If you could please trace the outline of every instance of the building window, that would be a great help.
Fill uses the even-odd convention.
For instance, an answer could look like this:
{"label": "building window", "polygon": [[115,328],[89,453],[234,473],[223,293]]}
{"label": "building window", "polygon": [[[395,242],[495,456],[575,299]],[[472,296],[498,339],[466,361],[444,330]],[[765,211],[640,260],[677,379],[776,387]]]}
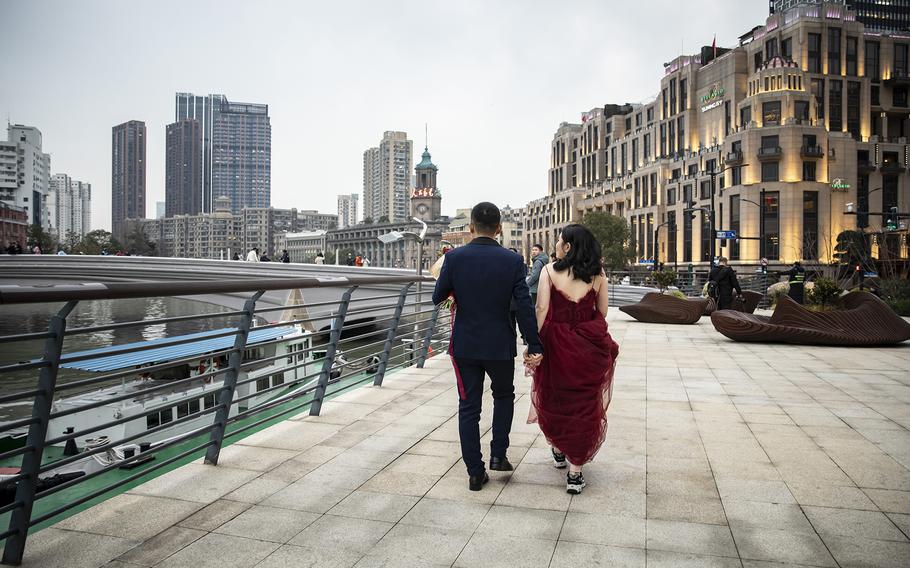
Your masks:
{"label": "building window", "polygon": [[685,117],[678,117],[677,121],[678,139],[677,148],[679,152],[683,152],[687,146],[685,142]]}
{"label": "building window", "polygon": [[900,44],[894,43],[894,71],[893,76],[898,77],[908,77],[908,44]]}
{"label": "building window", "polygon": [[786,38],[781,41],[781,55],[784,59],[792,61],[792,38]]}
{"label": "building window", "polygon": [[761,51],[757,51],[754,55],[753,60],[754,58],[754,72],[758,72],[761,67],[763,60],[763,55]]}
{"label": "building window", "polygon": [[708,215],[703,211],[700,218],[701,236],[701,260],[705,262],[711,261],[711,229]]}
{"label": "building window", "polygon": [[761,182],[770,182],[779,181],[779,161],[773,161],[771,162],[763,162],[761,165]]}
{"label": "building window", "polygon": [[752,120],[751,115],[751,106],[743,106],[740,111],[740,126],[744,127],[749,124]]}
{"label": "building window", "polygon": [[668,92],[666,88],[662,89],[662,119],[665,119],[669,117],[668,110]]}
{"label": "building window", "polygon": [[638,139],[636,138],[631,141],[631,171],[634,172],[637,170],[638,164]]}
{"label": "building window", "polygon": [[730,134],[731,130],[731,101],[725,99],[724,104],[724,128],[725,136]]}
{"label": "building window", "polygon": [[684,211],[683,236],[683,262],[687,263],[692,261],[692,232],[693,214]]}
{"label": "building window", "polygon": [[762,104],[762,126],[779,125],[781,121],[781,101],[773,101],[771,102],[766,102]]}
{"label": "building window", "polygon": [[850,76],[858,76],[857,61],[857,56],[858,42],[857,38],[848,36],[846,39],[846,74]]}
{"label": "building window", "polygon": [[671,119],[668,124],[668,141],[669,145],[668,150],[670,155],[676,154],[676,142],[675,127],[676,121]]}
{"label": "building window", "polygon": [[828,68],[827,73],[837,75],[841,74],[841,30],[838,28],[828,28]]}
{"label": "building window", "polygon": [[706,180],[701,182],[700,187],[700,199],[705,200],[710,199],[711,195],[711,184],[710,180]]}
{"label": "building window", "polygon": [[683,202],[687,207],[693,203],[692,188],[692,184],[688,184],[683,187],[683,192],[682,199],[683,197]]}
{"label": "building window", "polygon": [[805,260],[817,260],[819,247],[818,238],[818,229],[819,221],[818,206],[819,200],[817,191],[803,191],[803,235],[802,258]]}
{"label": "building window", "polygon": [[802,121],[809,121],[809,101],[804,101],[798,100],[794,102],[794,116],[797,120]]}
{"label": "building window", "polygon": [[860,140],[860,105],[861,83],[856,81],[849,81],[847,84],[847,130],[855,139]]}
{"label": "building window", "polygon": [[816,161],[803,161],[802,166],[802,181],[816,181]]}
{"label": "building window", "polygon": [[659,129],[660,131],[660,144],[659,153],[660,157],[666,156],[666,124],[661,124]]}
{"label": "building window", "polygon": [[650,176],[650,200],[652,205],[657,205],[657,197],[658,193],[657,180],[657,174],[653,172]]}
{"label": "building window", "polygon": [[778,56],[778,43],[776,38],[773,38],[766,41],[765,46],[765,59],[768,60]]}
{"label": "building window", "polygon": [[[740,207],[740,195],[730,195],[730,230],[735,232],[739,236],[741,232]],[[739,260],[740,256],[740,243],[738,239],[733,239],[730,243],[729,256],[731,260]]]}
{"label": "building window", "polygon": [[817,118],[821,120],[825,118],[825,98],[824,79],[812,79],[811,84],[811,91],[816,100]]}
{"label": "building window", "polygon": [[676,78],[670,80],[669,84],[670,98],[670,116],[675,115],[677,111],[677,91]]}
{"label": "building window", "polygon": [[624,176],[626,172],[627,162],[627,146],[624,142],[621,146],[621,156],[620,171],[620,175]]}
{"label": "building window", "polygon": [[[881,106],[880,97],[880,87],[876,85],[872,85],[870,89],[870,97],[872,106]],[[875,121],[872,122],[875,123]]]}
{"label": "building window", "polygon": [[779,222],[780,218],[779,211],[779,192],[766,192],[763,206],[764,226],[764,233],[762,237],[764,240],[764,249],[765,257],[770,260],[778,260],[780,255],[780,248],[779,235],[780,227]]}
{"label": "building window", "polygon": [[651,142],[650,133],[646,133],[643,137],[643,143],[642,147],[643,161],[648,162],[650,158],[650,150]]}
{"label": "building window", "polygon": [[880,60],[880,43],[876,41],[865,41],[865,76],[870,78],[873,83],[875,83],[879,81],[881,77]]}
{"label": "building window", "polygon": [[685,111],[688,107],[687,79],[680,79],[680,112]]}
{"label": "building window", "polygon": [[839,80],[830,80],[829,83],[829,131],[838,132],[843,130],[843,95],[842,97],[843,82]]}
{"label": "building window", "polygon": [[732,168],[731,169],[732,178],[731,182],[733,186],[737,186],[742,184],[742,166],[737,166]]}
{"label": "building window", "polygon": [[677,260],[677,241],[676,212],[672,211],[667,213],[667,263],[671,262],[675,263]]}
{"label": "building window", "polygon": [[894,87],[892,91],[892,102],[893,106],[902,107],[908,107],[907,87]]}
{"label": "building window", "polygon": [[813,73],[821,73],[821,34],[813,33],[808,33],[808,53],[807,62],[808,72]]}
{"label": "building window", "polygon": [[676,194],[677,192],[675,187],[667,189],[667,205],[676,205]]}

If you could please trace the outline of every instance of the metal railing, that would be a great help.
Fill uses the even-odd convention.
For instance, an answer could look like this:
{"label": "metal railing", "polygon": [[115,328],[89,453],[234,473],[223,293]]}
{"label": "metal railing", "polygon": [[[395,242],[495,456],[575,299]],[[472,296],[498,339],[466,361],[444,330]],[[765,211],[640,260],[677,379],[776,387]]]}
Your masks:
{"label": "metal railing", "polygon": [[[29,531],[128,484],[137,483],[204,454],[204,463],[216,466],[225,440],[234,439],[304,410],[317,416],[326,398],[369,382],[380,387],[387,373],[412,365],[422,367],[434,345],[441,349],[448,343],[451,313],[432,304],[429,291],[419,291],[419,284],[433,279],[413,276],[354,277],[90,284],[41,287],[0,286],[0,316],[5,305],[65,302],[50,320],[47,330],[0,336],[0,345],[9,346],[44,340],[43,354],[0,366],[0,380],[25,372],[34,384],[15,392],[1,392],[0,404],[32,404],[29,415],[0,424],[0,437],[25,438],[24,444],[0,451],[0,465],[20,467],[0,482],[14,497],[0,508],[0,521],[8,519],[8,527],[0,535],[5,540],[2,563],[20,565]],[[186,356],[89,376],[66,377],[60,366],[88,362],[112,355],[111,348],[67,356],[66,343],[75,336],[90,341],[100,332],[181,322],[200,323],[215,319],[232,320],[232,327],[204,335],[205,339],[232,338],[231,347],[189,352]],[[249,294],[242,310],[168,317],[68,328],[68,319],[79,302],[214,294]],[[257,302],[266,291],[333,288],[339,299],[308,304],[299,302],[257,309]],[[116,411],[92,425],[49,433],[49,424],[85,411],[107,408],[118,402],[138,403],[140,410],[130,413]],[[249,344],[250,333],[293,326],[296,331],[291,337],[309,337],[300,350],[266,352],[265,347],[288,344],[287,334]],[[206,360],[212,365],[186,377],[166,380],[136,380],[137,372],[150,379],[152,373]],[[115,387],[120,382],[121,393],[103,398],[79,397],[58,408],[60,394]],[[124,436],[95,445],[85,438],[121,425]],[[112,350],[118,356],[162,348],[160,343],[144,343]],[[263,315],[284,310],[291,320],[261,324]],[[309,323],[331,319],[329,332],[303,331]],[[199,337],[177,337],[166,346],[192,346]],[[263,375],[248,378],[247,374],[268,364],[268,381],[261,384]],[[266,356],[247,361],[245,354],[251,346]],[[140,431],[128,434],[127,424],[141,424]],[[358,297],[357,291],[367,287],[374,295]],[[349,361],[342,356],[346,349],[357,356]],[[388,289],[388,294],[375,295],[377,288]],[[217,368],[215,360],[226,360],[226,366]],[[65,469],[73,475],[53,476]]]}

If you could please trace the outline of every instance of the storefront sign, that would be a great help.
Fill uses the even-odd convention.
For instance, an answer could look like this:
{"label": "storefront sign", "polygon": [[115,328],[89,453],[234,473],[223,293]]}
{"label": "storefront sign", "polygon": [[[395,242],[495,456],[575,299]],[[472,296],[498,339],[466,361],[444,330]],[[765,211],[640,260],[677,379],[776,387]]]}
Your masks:
{"label": "storefront sign", "polygon": [[837,191],[846,192],[851,189],[851,185],[840,178],[836,178],[830,183],[830,187],[832,191]]}
{"label": "storefront sign", "polygon": [[722,98],[725,93],[725,88],[715,85],[706,95],[702,96],[701,101],[703,104],[713,100]]}
{"label": "storefront sign", "polygon": [[717,100],[701,107],[701,111],[704,112],[718,107],[722,105],[724,101],[722,100]]}

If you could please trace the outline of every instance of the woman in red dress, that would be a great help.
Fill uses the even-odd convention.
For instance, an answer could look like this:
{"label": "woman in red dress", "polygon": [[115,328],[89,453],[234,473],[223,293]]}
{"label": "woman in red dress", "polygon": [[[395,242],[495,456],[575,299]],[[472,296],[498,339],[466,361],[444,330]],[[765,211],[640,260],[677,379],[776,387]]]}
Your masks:
{"label": "woman in red dress", "polygon": [[567,493],[578,494],[586,486],[581,467],[593,459],[605,439],[607,424],[606,412],[611,398],[613,376],[618,347],[609,334],[605,318],[608,304],[607,286],[601,263],[601,247],[589,229],[573,223],[564,229],[556,245],[556,262],[548,266],[541,274],[536,307],[538,324],[545,355],[542,362],[535,371],[532,392],[532,421],[536,420],[550,444],[555,466],[561,468],[569,466],[567,477]]}

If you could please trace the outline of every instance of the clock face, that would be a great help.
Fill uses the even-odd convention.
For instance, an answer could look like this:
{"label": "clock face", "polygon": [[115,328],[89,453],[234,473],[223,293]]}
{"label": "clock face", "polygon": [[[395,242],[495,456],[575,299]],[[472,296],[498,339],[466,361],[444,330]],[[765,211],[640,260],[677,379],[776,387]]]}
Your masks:
{"label": "clock face", "polygon": [[416,209],[418,213],[423,214],[427,213],[429,209],[427,205],[423,204],[419,204]]}

